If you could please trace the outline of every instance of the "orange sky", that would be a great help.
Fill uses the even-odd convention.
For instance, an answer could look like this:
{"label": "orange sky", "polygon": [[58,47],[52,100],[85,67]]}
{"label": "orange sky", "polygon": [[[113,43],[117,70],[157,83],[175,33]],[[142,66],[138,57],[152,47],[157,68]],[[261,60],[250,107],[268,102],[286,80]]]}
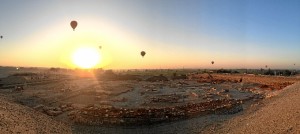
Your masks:
{"label": "orange sky", "polygon": [[[272,68],[300,68],[299,41],[300,30],[296,28],[300,23],[297,18],[298,14],[291,9],[299,9],[290,4],[276,4],[253,2],[247,2],[247,11],[242,7],[246,4],[242,2],[216,4],[209,1],[190,1],[186,3],[167,1],[158,3],[153,1],[142,2],[103,1],[80,1],[70,4],[70,2],[53,0],[52,2],[43,1],[27,2],[2,2],[0,6],[0,15],[7,19],[0,19],[0,34],[4,36],[0,41],[0,66],[22,66],[55,67],[74,68],[78,67],[72,61],[72,56],[77,49],[83,47],[92,47],[101,53],[101,62],[94,67],[99,68],[111,69],[180,68],[264,68],[265,64]],[[284,8],[284,12],[279,12],[286,15],[279,16],[275,14],[277,5]],[[74,32],[70,26],[72,20],[78,21],[78,26]],[[147,51],[144,59],[140,55],[140,51]],[[270,12],[264,9],[269,6]],[[216,61],[213,66],[210,61]],[[98,46],[102,46],[101,51]]]}

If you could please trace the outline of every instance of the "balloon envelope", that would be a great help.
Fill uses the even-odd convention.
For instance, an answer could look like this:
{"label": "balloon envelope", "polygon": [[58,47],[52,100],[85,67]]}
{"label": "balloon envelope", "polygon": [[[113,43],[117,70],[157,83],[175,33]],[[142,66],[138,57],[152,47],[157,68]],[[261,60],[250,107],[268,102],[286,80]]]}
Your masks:
{"label": "balloon envelope", "polygon": [[0,36],[1,40],[3,37],[4,36]]}
{"label": "balloon envelope", "polygon": [[214,61],[212,61],[211,64],[214,64]]}
{"label": "balloon envelope", "polygon": [[146,53],[145,51],[141,51],[141,56],[144,57]]}
{"label": "balloon envelope", "polygon": [[77,26],[77,21],[71,21],[71,23],[70,24],[73,29],[74,32],[75,30],[75,29]]}
{"label": "balloon envelope", "polygon": [[102,46],[99,46],[99,49],[102,49]]}

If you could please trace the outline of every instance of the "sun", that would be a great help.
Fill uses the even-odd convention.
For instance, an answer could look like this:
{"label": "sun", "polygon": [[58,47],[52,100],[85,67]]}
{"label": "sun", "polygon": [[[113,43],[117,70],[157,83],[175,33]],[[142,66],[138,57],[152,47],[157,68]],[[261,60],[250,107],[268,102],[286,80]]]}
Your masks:
{"label": "sun", "polygon": [[96,48],[80,48],[78,49],[73,53],[72,58],[73,63],[77,66],[81,68],[88,69],[94,67],[99,63],[100,63],[101,57],[100,53],[99,52]]}

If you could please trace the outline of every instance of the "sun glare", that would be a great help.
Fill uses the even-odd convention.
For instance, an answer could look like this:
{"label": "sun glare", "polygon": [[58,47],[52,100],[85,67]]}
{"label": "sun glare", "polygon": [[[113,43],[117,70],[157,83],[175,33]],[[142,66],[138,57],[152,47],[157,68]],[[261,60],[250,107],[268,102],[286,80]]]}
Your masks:
{"label": "sun glare", "polygon": [[100,63],[101,57],[101,56],[98,50],[94,48],[80,48],[78,49],[74,52],[72,57],[73,63],[77,66],[81,68],[88,69],[94,67],[99,63]]}

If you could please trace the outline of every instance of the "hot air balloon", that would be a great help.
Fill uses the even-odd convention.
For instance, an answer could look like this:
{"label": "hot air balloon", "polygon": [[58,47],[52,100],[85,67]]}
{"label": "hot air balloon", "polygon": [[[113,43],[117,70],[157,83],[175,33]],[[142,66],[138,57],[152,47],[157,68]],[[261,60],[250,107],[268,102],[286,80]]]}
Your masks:
{"label": "hot air balloon", "polygon": [[146,53],[145,51],[141,51],[141,56],[144,57]]}
{"label": "hot air balloon", "polygon": [[3,37],[4,36],[0,36],[1,40]]}
{"label": "hot air balloon", "polygon": [[269,66],[266,65],[265,67],[267,68]]}
{"label": "hot air balloon", "polygon": [[73,29],[74,32],[75,30],[75,29],[77,26],[77,21],[71,21],[71,23],[70,24]]}
{"label": "hot air balloon", "polygon": [[102,49],[102,46],[99,46],[99,49]]}
{"label": "hot air balloon", "polygon": [[214,61],[212,61],[211,64],[214,64]]}

